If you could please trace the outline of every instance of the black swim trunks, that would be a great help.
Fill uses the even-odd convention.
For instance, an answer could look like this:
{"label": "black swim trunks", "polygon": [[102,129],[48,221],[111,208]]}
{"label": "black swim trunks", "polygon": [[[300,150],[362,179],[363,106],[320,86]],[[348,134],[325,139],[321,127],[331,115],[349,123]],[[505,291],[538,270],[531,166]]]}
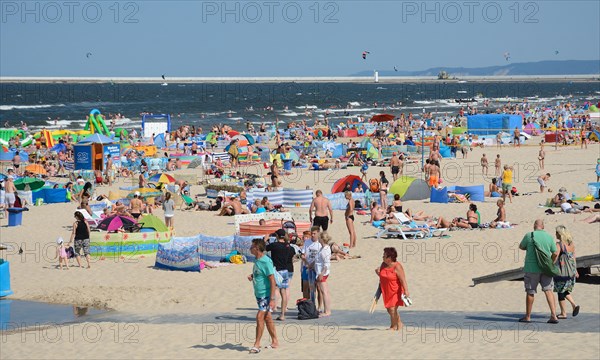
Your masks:
{"label": "black swim trunks", "polygon": [[313,226],[317,226],[321,227],[323,231],[327,231],[329,223],[329,217],[327,216],[315,216],[313,220]]}
{"label": "black swim trunks", "polygon": [[355,219],[353,215],[349,215],[348,217],[347,215],[347,219],[352,219],[350,220],[355,221]]}
{"label": "black swim trunks", "polygon": [[391,173],[394,174],[398,174],[399,172],[399,166],[392,166],[391,169]]}
{"label": "black swim trunks", "polygon": [[470,227],[474,229],[477,228],[479,228],[479,224],[477,223],[469,222]]}

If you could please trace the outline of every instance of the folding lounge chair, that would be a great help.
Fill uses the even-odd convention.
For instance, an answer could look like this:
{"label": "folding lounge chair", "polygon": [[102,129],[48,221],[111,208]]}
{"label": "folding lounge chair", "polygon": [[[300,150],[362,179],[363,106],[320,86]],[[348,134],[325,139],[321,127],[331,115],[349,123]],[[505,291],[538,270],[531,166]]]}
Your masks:
{"label": "folding lounge chair", "polygon": [[84,209],[77,209],[76,211],[81,213],[84,217],[84,219],[90,226],[96,228],[99,223],[100,220],[102,220],[98,218],[98,219],[95,218],[91,215]]}
{"label": "folding lounge chair", "polygon": [[195,201],[189,196],[181,194],[181,197],[183,201],[181,204],[180,209],[182,209],[184,204],[186,205],[185,211],[193,208],[195,204]]}
{"label": "folding lounge chair", "polygon": [[393,214],[395,218],[399,221],[399,223],[412,228],[424,230],[428,231],[428,237],[431,237],[437,235],[441,237],[446,230],[448,229],[444,228],[434,228],[424,223],[420,223],[409,219],[404,213],[398,212]]}

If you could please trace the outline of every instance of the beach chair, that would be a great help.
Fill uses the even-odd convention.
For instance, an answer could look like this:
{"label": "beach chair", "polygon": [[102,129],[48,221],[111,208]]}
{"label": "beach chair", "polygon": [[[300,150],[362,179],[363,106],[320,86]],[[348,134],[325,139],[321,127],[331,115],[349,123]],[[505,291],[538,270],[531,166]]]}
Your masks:
{"label": "beach chair", "polygon": [[399,213],[393,213],[394,217],[398,220],[399,224],[397,225],[392,225],[386,228],[381,229],[377,234],[377,238],[396,236],[402,237],[405,241],[409,238],[420,239],[428,238],[434,236],[437,232],[440,237],[448,229],[438,229],[429,227],[427,224],[420,224],[410,219],[403,213],[397,212]]}
{"label": "beach chair", "polygon": [[186,207],[185,210],[189,210],[193,208],[195,205],[195,201],[189,196],[181,194],[182,201],[180,206],[180,210],[183,209],[184,203]]}
{"label": "beach chair", "polygon": [[100,218],[95,218],[84,209],[77,209],[76,211],[81,213],[84,217],[84,219],[90,226],[91,227],[95,228],[99,224]]}

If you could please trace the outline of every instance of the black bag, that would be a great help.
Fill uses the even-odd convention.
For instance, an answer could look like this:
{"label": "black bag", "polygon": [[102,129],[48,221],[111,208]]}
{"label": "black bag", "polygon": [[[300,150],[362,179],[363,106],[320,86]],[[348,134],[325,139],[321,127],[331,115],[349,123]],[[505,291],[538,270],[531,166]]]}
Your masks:
{"label": "black bag", "polygon": [[71,246],[69,246],[66,250],[67,258],[69,259],[77,257],[75,255],[74,248]]}
{"label": "black bag", "polygon": [[301,299],[297,301],[298,315],[298,320],[305,320],[316,319],[319,317],[317,309],[314,303],[309,299]]}

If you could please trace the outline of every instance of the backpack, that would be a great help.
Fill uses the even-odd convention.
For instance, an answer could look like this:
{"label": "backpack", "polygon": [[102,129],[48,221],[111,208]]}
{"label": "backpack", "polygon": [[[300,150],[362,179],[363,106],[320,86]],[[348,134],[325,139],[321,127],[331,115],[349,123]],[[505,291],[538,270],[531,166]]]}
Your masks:
{"label": "backpack", "polygon": [[569,258],[566,247],[565,248],[561,242],[560,248],[561,246],[561,251],[558,257],[557,261],[559,273],[557,277],[561,280],[567,280],[571,279],[576,276],[577,271],[575,263]]}
{"label": "backpack", "polygon": [[305,320],[316,319],[319,317],[318,312],[314,303],[309,299],[302,298],[297,301],[298,315],[298,320]]}
{"label": "backpack", "polygon": [[552,260],[551,255],[544,251],[534,239],[534,234],[532,231],[531,235],[536,255],[538,265],[540,268],[543,274],[549,276],[553,277],[559,274],[559,269]]}
{"label": "backpack", "polygon": [[369,180],[369,188],[371,192],[379,192],[380,187],[379,182],[379,180],[375,178],[373,178]]}

